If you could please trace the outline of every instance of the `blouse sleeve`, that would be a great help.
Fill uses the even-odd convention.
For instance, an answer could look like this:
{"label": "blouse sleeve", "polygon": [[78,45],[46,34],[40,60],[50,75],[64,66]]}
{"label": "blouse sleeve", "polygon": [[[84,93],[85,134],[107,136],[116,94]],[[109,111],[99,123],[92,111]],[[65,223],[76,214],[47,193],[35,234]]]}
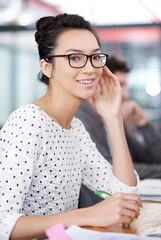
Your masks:
{"label": "blouse sleeve", "polygon": [[[36,150],[38,154],[38,150],[35,145],[35,141],[37,146],[39,141],[36,142],[36,138],[34,132],[34,121],[27,120],[26,113],[22,111],[18,111],[11,114],[11,115],[4,126],[1,130],[0,135],[0,239],[6,240],[9,239],[10,235],[15,224],[19,217],[23,215],[22,213],[22,204],[27,193],[31,182],[34,166],[34,162],[38,156],[36,153]],[[34,148],[35,154],[33,154],[32,148]]]}
{"label": "blouse sleeve", "polygon": [[79,141],[80,141],[79,145],[81,154],[82,169],[82,173],[83,183],[85,185],[93,191],[102,190],[106,191],[112,194],[116,192],[136,193],[138,189],[138,185],[139,179],[138,175],[135,170],[135,173],[137,181],[137,185],[132,187],[125,184],[121,182],[114,176],[113,171],[112,165],[101,155],[97,149],[95,144],[91,139],[89,134],[86,130],[82,124],[80,124],[81,128],[79,130],[80,136],[81,134]]}

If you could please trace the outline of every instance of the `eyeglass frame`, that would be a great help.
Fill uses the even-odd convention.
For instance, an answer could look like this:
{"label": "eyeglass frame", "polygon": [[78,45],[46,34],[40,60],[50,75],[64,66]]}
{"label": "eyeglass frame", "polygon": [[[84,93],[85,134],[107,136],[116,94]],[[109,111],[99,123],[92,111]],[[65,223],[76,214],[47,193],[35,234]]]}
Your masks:
{"label": "eyeglass frame", "polygon": [[[106,57],[106,61],[107,61],[109,55],[107,54],[101,53],[97,53],[90,55],[85,54],[81,53],[72,53],[72,54],[56,55],[52,55],[44,58],[45,61],[48,61],[49,58],[58,57],[66,57],[68,58],[68,62],[71,67],[74,68],[81,68],[85,67],[86,63],[87,65],[88,58],[90,58],[91,65],[95,68],[103,68],[105,66],[106,62],[105,63],[104,66],[98,67],[94,66],[92,62],[92,58],[94,55],[101,54],[105,56]],[[73,55],[78,55],[76,54],[86,56],[86,60],[83,66],[79,67],[73,67],[70,62],[70,56]]]}

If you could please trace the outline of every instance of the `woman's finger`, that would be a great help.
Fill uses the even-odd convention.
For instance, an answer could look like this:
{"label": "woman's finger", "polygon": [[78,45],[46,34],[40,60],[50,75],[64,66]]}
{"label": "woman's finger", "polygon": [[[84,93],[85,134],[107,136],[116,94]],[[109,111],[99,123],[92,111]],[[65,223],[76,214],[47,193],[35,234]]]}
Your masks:
{"label": "woman's finger", "polygon": [[116,193],[116,195],[115,193],[116,197],[123,199],[129,200],[129,201],[137,203],[141,208],[142,206],[142,202],[138,195],[136,194],[129,193],[131,194],[125,193],[127,194],[123,193]]}
{"label": "woman's finger", "polygon": [[107,89],[104,77],[102,76],[100,79],[99,84],[100,82],[100,93],[103,94],[107,92]]}
{"label": "woman's finger", "polygon": [[128,201],[126,201],[124,208],[125,209],[131,211],[135,213],[135,218],[137,218],[139,216],[140,212],[139,206],[135,203],[132,203]]}
{"label": "woman's finger", "polygon": [[108,78],[108,80],[109,82],[114,84],[115,85],[119,85],[119,82],[117,77],[106,67],[105,68],[104,66],[102,75],[107,78]]}
{"label": "woman's finger", "polygon": [[122,224],[127,226],[128,225],[133,221],[131,217],[123,215],[121,218],[121,221],[120,221]]}
{"label": "woman's finger", "polygon": [[113,79],[109,77],[107,77],[106,73],[103,73],[102,75],[102,79],[101,80],[103,84],[102,86],[104,87],[101,89],[105,90],[101,93],[105,93],[106,92],[107,93],[116,91],[115,90],[116,86]]}
{"label": "woman's finger", "polygon": [[121,214],[125,216],[130,217],[133,221],[135,217],[136,219],[136,212],[132,210],[126,209],[127,208],[123,209],[122,208],[122,213]]}

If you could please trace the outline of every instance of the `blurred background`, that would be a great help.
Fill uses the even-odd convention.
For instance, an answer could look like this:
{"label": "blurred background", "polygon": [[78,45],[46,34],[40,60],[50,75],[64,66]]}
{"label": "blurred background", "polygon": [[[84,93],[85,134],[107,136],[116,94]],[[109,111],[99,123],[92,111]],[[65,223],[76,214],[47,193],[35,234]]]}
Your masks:
{"label": "blurred background", "polygon": [[36,44],[34,41],[35,21],[43,16],[54,15],[65,12],[70,13],[76,13],[81,15],[92,22],[96,27],[102,43],[103,52],[110,54],[115,54],[124,59],[129,63],[131,70],[128,76],[128,87],[131,94],[131,98],[136,100],[143,108],[146,112],[150,119],[157,123],[161,123],[161,5],[161,0],[83,0],[79,1],[73,0],[0,0],[0,126],[1,128],[11,112],[23,104],[31,102],[45,93],[46,87],[36,79],[39,71],[39,61]]}

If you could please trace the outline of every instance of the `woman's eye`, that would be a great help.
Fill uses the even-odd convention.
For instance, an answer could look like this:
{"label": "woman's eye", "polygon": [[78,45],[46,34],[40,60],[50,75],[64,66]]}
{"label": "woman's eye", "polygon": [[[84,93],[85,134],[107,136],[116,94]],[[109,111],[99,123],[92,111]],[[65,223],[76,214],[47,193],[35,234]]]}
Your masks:
{"label": "woman's eye", "polygon": [[94,55],[93,58],[95,60],[100,60],[101,58],[101,56],[99,55]]}
{"label": "woman's eye", "polygon": [[75,61],[79,61],[80,59],[80,57],[76,55],[72,55],[71,57],[70,55],[70,60]]}

